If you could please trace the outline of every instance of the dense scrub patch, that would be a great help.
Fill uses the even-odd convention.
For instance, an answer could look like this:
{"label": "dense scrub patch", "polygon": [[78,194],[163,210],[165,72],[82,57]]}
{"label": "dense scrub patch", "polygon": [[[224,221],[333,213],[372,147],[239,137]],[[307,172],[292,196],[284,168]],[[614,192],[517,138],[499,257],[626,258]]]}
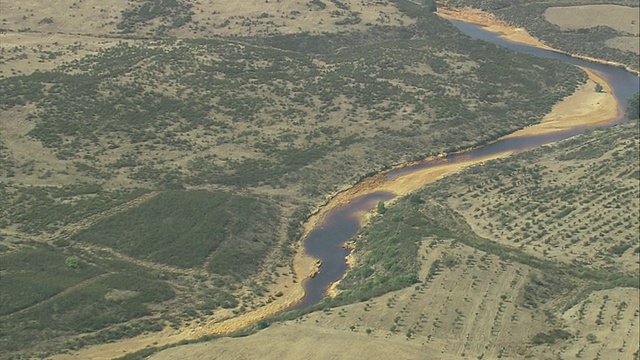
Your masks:
{"label": "dense scrub patch", "polygon": [[[0,264],[3,275],[0,279],[0,318],[0,341],[1,355],[31,347],[44,351],[50,347],[55,347],[61,337],[105,329],[111,326],[146,317],[153,314],[150,305],[157,306],[173,298],[175,294],[167,282],[163,281],[154,273],[130,264],[111,262],[70,249],[65,251],[35,243],[0,255]],[[135,321],[127,328],[117,326],[107,331],[111,339],[134,335],[146,331],[157,331],[163,328],[162,321],[148,319]]]}
{"label": "dense scrub patch", "polygon": [[96,276],[104,272],[100,269],[79,259],[69,261],[67,256],[50,248],[44,247],[34,247],[0,255],[0,270],[4,274],[0,279],[0,315],[10,314],[35,304],[60,292],[66,288],[86,279]]}
{"label": "dense scrub patch", "polygon": [[106,246],[136,258],[184,268],[208,266],[209,271],[222,275],[242,276],[254,272],[261,264],[260,260],[269,250],[276,240],[274,236],[278,212],[270,205],[258,199],[234,195],[218,191],[167,191],[136,207],[99,222],[93,226],[73,236],[72,240]]}

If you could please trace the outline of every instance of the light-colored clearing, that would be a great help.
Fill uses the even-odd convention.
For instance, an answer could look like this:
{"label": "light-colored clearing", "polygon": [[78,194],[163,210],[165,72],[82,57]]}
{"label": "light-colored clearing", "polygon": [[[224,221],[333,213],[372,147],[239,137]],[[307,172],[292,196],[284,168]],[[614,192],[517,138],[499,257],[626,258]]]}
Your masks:
{"label": "light-colored clearing", "polygon": [[70,34],[30,32],[0,32],[0,54],[4,57],[0,63],[0,75],[9,76],[17,74],[28,75],[36,70],[45,71],[54,69],[58,65],[89,55],[95,54],[98,50],[107,48],[115,45],[119,42],[132,42],[132,40],[112,39]]}
{"label": "light-colored clearing", "polygon": [[581,353],[583,358],[594,358],[599,357],[603,359],[630,359],[639,351],[640,326],[640,295],[637,288],[616,288],[591,293],[587,298],[574,306],[562,315],[562,319],[575,333],[579,334],[567,347],[565,353],[568,357],[577,357],[576,354]]}
{"label": "light-colored clearing", "polygon": [[640,54],[640,38],[636,37],[626,36],[616,37],[605,41],[606,46],[624,51],[632,52],[636,54]]}
{"label": "light-colored clearing", "polygon": [[[364,1],[340,0],[349,10],[341,9],[329,0],[322,1],[326,7],[324,9],[308,1],[292,0],[259,0],[237,1],[204,0],[193,4],[193,23],[173,31],[173,34],[179,37],[240,35],[241,36],[287,34],[305,32],[314,33],[362,30],[375,24],[380,25],[406,25],[415,21],[399,12],[397,8],[387,1]],[[340,21],[353,17],[356,12],[361,20],[357,23],[338,25]]]}
{"label": "light-colored clearing", "polygon": [[44,1],[30,0],[18,1],[0,0],[0,11],[2,15],[1,23],[3,28],[12,30],[29,31],[53,34],[57,33],[102,35],[111,33],[115,30],[115,24],[120,21],[121,11],[129,6],[128,0],[54,0]]}
{"label": "light-colored clearing", "polygon": [[640,8],[615,5],[585,5],[581,6],[555,7],[548,7],[545,12],[545,19],[549,22],[558,26],[566,30],[571,30],[595,27],[596,26],[607,26],[619,31],[623,31],[636,36],[640,33]]}
{"label": "light-colored clearing", "polygon": [[369,336],[363,332],[344,333],[344,330],[318,326],[312,323],[299,324],[295,323],[285,323],[265,330],[251,336],[243,338],[226,338],[215,341],[172,348],[155,355],[150,359],[157,360],[174,360],[191,359],[212,360],[216,359],[233,360],[259,359],[266,360],[331,359],[423,359],[426,355],[430,359],[453,359],[454,357],[439,354],[433,349],[426,348],[415,342],[409,343],[401,337],[387,338],[380,336]]}

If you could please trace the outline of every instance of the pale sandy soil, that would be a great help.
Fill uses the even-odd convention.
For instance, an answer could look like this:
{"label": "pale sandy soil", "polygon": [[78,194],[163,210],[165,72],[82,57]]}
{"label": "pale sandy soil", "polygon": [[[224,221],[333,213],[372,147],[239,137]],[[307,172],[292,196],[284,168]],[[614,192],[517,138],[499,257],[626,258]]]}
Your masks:
{"label": "pale sandy soil", "polygon": [[194,359],[209,360],[220,359],[231,360],[252,359],[275,360],[322,359],[424,359],[426,355],[430,359],[456,359],[457,357],[442,355],[436,350],[423,347],[418,343],[409,343],[401,337],[387,338],[380,336],[369,336],[363,332],[354,332],[345,334],[344,330],[320,327],[313,323],[299,324],[287,323],[270,328],[246,338],[225,338],[217,341],[172,348],[155,355],[150,359],[157,360],[169,360]]}
{"label": "pale sandy soil", "polygon": [[626,36],[616,37],[605,41],[606,46],[624,51],[632,52],[640,55],[640,38],[636,37]]}
{"label": "pale sandy soil", "polygon": [[[603,359],[631,359],[640,347],[640,299],[637,288],[615,288],[591,293],[588,298],[577,304],[561,315],[564,322],[581,334],[566,348],[566,354],[570,356],[580,353],[585,359],[594,358],[598,356]],[[596,336],[593,340],[587,339],[588,335]]]}
{"label": "pale sandy soil", "polygon": [[525,29],[512,27],[496,18],[493,14],[477,9],[466,7],[464,8],[439,8],[436,14],[443,18],[450,19],[459,20],[483,26],[488,31],[499,34],[504,38],[512,41],[550,50],[554,50],[539,40],[530,35]]}
{"label": "pale sandy soil", "polygon": [[640,8],[608,4],[606,5],[590,5],[559,7],[550,7],[545,10],[545,20],[562,28],[572,30],[576,29],[589,28],[597,26],[607,26],[619,31],[623,31],[633,35],[640,35]]}

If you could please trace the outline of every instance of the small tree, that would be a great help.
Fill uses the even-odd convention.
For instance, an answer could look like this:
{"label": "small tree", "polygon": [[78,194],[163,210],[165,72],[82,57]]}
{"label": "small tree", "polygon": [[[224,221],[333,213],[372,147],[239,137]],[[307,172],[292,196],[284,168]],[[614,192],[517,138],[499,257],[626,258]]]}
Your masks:
{"label": "small tree", "polygon": [[377,213],[382,214],[384,214],[387,210],[385,206],[383,201],[379,201],[377,205]]}
{"label": "small tree", "polygon": [[409,199],[412,204],[420,204],[424,203],[424,200],[421,199],[420,195],[416,194],[412,194]]}
{"label": "small tree", "polygon": [[66,258],[65,261],[66,266],[71,267],[69,268],[75,269],[79,268],[80,264],[80,259],[76,256],[70,256]]}

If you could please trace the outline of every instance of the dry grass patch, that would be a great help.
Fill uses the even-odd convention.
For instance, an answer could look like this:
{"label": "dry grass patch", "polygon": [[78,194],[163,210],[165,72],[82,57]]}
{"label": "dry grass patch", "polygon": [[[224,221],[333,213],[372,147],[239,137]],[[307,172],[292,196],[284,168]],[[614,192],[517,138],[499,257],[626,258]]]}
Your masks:
{"label": "dry grass patch", "polygon": [[615,5],[585,5],[581,6],[555,7],[548,7],[545,12],[545,19],[551,23],[556,25],[565,30],[572,30],[588,28],[599,26],[607,26],[620,31],[628,33],[637,37],[640,33],[640,8]]}
{"label": "dry grass patch", "polygon": [[29,0],[17,2],[2,0],[0,4],[2,11],[2,27],[10,31],[25,31],[49,34],[61,33],[68,34],[80,34],[103,35],[109,34],[115,30],[115,25],[123,10],[129,6],[129,2],[125,0],[106,0],[102,1],[92,0],[55,0],[44,2],[36,0]]}
{"label": "dry grass patch", "polygon": [[637,37],[624,36],[620,36],[608,40],[604,43],[609,47],[615,48],[624,51],[632,52],[636,54],[640,54],[640,39]]}
{"label": "dry grass patch", "polygon": [[95,54],[99,50],[113,46],[120,41],[130,41],[80,35],[57,33],[25,32],[5,32],[0,34],[0,76],[28,75],[37,70],[45,71],[52,70],[60,64],[88,55]]}

